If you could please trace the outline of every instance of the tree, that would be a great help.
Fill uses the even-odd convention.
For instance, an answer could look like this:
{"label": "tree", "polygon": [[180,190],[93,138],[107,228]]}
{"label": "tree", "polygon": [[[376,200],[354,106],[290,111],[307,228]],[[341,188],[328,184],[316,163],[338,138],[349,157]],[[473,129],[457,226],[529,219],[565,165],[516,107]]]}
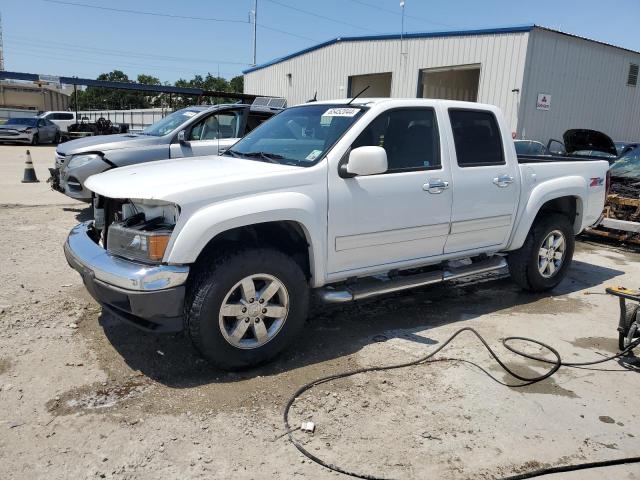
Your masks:
{"label": "tree", "polygon": [[[88,87],[84,90],[77,91],[77,96],[71,95],[71,108],[75,108],[77,103],[79,110],[98,109],[119,109],[161,107],[169,106],[170,100],[169,94],[144,92],[96,87]],[[237,76],[228,81],[224,78],[207,73],[207,76],[195,75],[191,80],[179,79],[173,84],[177,87],[194,88],[211,91],[243,93],[243,76]],[[97,80],[127,83],[133,83],[126,74],[118,69],[98,75]],[[172,108],[180,108],[196,103],[197,99],[192,96],[172,95],[171,100]],[[140,73],[136,78],[137,83],[148,85],[162,85],[160,79],[154,76]],[[237,101],[232,98],[206,98],[202,101],[221,103],[229,103]]]}

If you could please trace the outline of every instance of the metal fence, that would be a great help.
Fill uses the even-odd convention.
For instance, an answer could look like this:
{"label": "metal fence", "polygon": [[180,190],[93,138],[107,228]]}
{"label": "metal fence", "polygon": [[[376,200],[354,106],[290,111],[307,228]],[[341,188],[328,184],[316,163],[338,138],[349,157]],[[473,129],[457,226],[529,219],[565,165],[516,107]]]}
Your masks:
{"label": "metal fence", "polygon": [[146,127],[154,123],[173,111],[172,109],[164,108],[151,108],[149,109],[110,110],[94,110],[78,111],[79,120],[86,119],[91,123],[102,117],[110,121],[115,124],[125,123],[129,125],[129,131],[140,131]]}
{"label": "metal fence", "polygon": [[38,110],[24,109],[0,108],[0,120],[6,120],[10,118],[17,118],[32,117],[38,114]]}

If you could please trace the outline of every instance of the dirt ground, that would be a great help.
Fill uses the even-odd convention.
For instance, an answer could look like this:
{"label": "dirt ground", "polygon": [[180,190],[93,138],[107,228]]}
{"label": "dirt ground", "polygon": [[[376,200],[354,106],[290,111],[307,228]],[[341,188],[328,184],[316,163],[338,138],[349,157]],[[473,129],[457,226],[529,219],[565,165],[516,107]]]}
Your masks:
{"label": "dirt ground", "polygon": [[[640,287],[640,254],[580,242],[569,276],[552,294],[525,295],[502,274],[470,282],[419,289],[348,307],[316,309],[298,343],[270,365],[238,374],[216,371],[195,354],[184,334],[152,336],[106,317],[85,292],[78,274],[67,266],[61,249],[68,230],[77,222],[91,217],[87,206],[48,189],[46,169],[53,161],[53,147],[31,148],[40,184],[20,184],[26,147],[2,146],[0,150],[0,253],[3,287],[0,291],[0,479],[137,478],[248,478],[335,478],[339,476],[307,460],[283,436],[282,412],[285,402],[299,386],[318,377],[354,368],[410,360],[426,353],[462,326],[475,327],[510,365],[524,375],[540,374],[545,366],[510,355],[499,343],[509,335],[529,336],[554,345],[567,361],[586,361],[616,352],[618,300],[603,294],[605,285]],[[393,478],[492,479],[537,468],[638,455],[640,378],[634,358],[589,369],[562,369],[552,378],[530,387],[510,388],[498,384],[470,363],[441,362],[382,373],[364,374],[316,387],[295,402],[291,417],[294,427],[309,419],[317,425],[314,435],[298,432],[294,434],[315,455],[356,472]],[[442,355],[474,361],[500,380],[513,384],[472,336],[462,336]],[[640,479],[639,464],[546,477],[556,479]]]}

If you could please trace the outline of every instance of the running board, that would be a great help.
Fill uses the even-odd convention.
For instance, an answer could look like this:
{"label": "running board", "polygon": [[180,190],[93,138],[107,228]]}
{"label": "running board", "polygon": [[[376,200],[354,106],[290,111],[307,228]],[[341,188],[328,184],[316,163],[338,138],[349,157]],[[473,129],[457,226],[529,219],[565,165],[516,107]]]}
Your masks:
{"label": "running board", "polygon": [[321,288],[318,292],[321,300],[328,303],[343,303],[365,299],[375,296],[428,285],[454,279],[488,272],[500,269],[507,266],[506,260],[500,256],[495,256],[479,262],[457,268],[444,268],[440,270],[386,279],[369,278],[358,283],[339,289],[330,286]]}

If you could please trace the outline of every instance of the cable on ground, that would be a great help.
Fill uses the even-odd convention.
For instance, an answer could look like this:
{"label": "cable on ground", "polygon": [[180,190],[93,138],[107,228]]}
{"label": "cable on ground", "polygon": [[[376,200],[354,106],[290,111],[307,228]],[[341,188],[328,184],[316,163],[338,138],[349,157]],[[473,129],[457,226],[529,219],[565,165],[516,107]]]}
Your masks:
{"label": "cable on ground", "polygon": [[[444,361],[454,361],[468,363],[474,365],[496,382],[509,387],[524,387],[544,380],[552,376],[562,367],[579,368],[604,363],[625,356],[640,344],[640,339],[633,342],[626,348],[617,354],[594,361],[575,363],[563,362],[557,350],[547,344],[531,338],[515,336],[504,338],[502,342],[503,346],[514,354],[536,361],[551,365],[550,369],[542,375],[531,377],[526,377],[518,374],[504,364],[482,336],[475,330],[469,327],[465,327],[456,331],[443,343],[439,347],[417,359],[411,361],[390,365],[361,368],[320,378],[301,386],[290,398],[286,404],[283,416],[285,432],[291,442],[301,453],[314,462],[326,468],[352,477],[370,480],[391,480],[386,477],[351,471],[338,465],[329,463],[309,451],[293,436],[293,432],[298,429],[292,429],[289,422],[289,413],[293,404],[302,394],[318,385],[364,373],[385,371]],[[473,333],[504,371],[521,382],[516,384],[508,384],[499,380],[482,367],[469,360],[454,358],[432,359],[463,332]],[[629,457],[612,460],[554,467],[550,467],[502,478],[501,480],[523,480],[550,474],[619,465],[634,463],[640,463],[640,457]],[[509,344],[514,341],[522,341],[537,345],[550,352],[555,358],[551,360],[524,353]]]}

